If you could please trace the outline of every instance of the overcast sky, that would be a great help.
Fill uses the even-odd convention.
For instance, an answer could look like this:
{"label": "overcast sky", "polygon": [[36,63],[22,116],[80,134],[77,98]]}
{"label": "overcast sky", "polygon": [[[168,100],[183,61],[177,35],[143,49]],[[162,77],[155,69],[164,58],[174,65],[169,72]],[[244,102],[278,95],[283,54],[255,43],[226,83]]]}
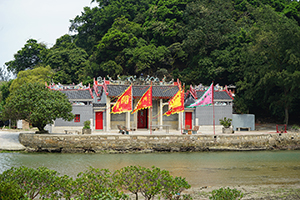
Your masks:
{"label": "overcast sky", "polygon": [[89,6],[95,6],[95,4],[90,4],[91,0],[0,0],[0,67],[3,67],[4,63],[14,59],[13,55],[24,46],[27,40],[32,38],[38,41],[46,44],[48,49],[55,44],[57,38],[61,37],[62,35],[67,34],[70,24],[69,20],[74,18],[82,12],[84,7]]}

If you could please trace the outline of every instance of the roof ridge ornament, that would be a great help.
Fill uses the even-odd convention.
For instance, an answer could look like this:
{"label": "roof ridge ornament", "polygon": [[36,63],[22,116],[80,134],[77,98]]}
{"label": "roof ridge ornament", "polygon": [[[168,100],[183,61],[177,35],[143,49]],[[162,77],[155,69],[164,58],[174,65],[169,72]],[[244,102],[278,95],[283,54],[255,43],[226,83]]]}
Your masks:
{"label": "roof ridge ornament", "polygon": [[[157,76],[153,76],[147,75],[145,78],[142,73],[140,77],[135,76],[137,75],[123,76],[117,75],[117,80],[113,80],[109,75],[105,76],[108,78],[108,82],[110,82],[106,84],[119,85],[126,85],[130,84],[137,85],[148,85],[152,83],[154,85],[174,85],[174,81],[173,77],[170,81],[165,80],[168,78],[164,75],[164,77],[160,80]],[[104,78],[103,80],[101,76],[97,77],[97,85],[103,85],[104,83]]]}

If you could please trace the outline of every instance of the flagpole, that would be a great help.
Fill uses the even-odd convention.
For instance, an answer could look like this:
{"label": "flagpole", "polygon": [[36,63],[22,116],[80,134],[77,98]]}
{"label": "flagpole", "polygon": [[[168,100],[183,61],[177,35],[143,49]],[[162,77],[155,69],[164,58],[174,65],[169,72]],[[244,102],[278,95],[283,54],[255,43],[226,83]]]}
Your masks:
{"label": "flagpole", "polygon": [[215,115],[214,100],[214,82],[212,82],[212,97],[213,111],[213,126],[214,136],[215,134]]}
{"label": "flagpole", "polygon": [[150,109],[150,120],[149,118],[150,122],[149,120],[150,126],[150,135],[152,135],[152,106]]}

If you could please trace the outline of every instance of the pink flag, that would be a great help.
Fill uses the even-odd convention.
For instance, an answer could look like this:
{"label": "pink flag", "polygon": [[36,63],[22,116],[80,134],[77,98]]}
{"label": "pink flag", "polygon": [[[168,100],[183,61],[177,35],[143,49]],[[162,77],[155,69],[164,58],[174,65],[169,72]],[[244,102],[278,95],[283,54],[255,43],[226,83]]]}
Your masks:
{"label": "pink flag", "polygon": [[201,98],[194,103],[187,107],[192,107],[203,106],[212,105],[213,99],[213,82],[208,89],[206,91],[201,97]]}

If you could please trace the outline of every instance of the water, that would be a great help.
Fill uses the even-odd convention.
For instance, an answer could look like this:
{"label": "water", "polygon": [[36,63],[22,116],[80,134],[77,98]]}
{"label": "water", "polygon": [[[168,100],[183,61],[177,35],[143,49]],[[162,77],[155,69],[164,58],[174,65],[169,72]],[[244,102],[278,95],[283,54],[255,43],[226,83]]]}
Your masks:
{"label": "water", "polygon": [[61,174],[66,174],[75,178],[79,172],[84,171],[90,166],[97,168],[106,168],[112,171],[131,165],[140,165],[144,167],[148,167],[155,166],[169,171],[174,176],[183,176],[193,187],[210,186],[243,185],[270,184],[300,184],[300,151],[258,151],[254,152],[206,152],[184,153],[162,153],[140,154],[73,154],[27,153],[0,153],[0,173],[12,167],[25,166],[35,168],[39,166],[44,166],[57,171]]}

